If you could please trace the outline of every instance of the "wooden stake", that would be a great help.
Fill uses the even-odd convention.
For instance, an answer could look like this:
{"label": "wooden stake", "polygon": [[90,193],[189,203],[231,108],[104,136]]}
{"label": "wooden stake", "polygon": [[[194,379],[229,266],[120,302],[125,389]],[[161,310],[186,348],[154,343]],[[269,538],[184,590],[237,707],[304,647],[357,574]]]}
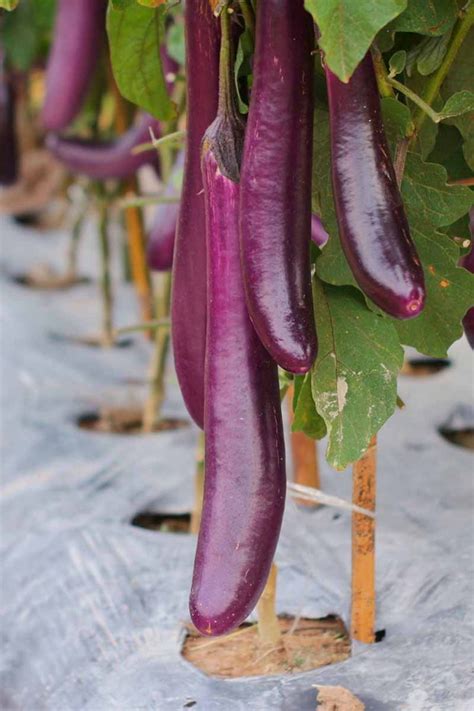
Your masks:
{"label": "wooden stake", "polygon": [[276,613],[276,594],[277,572],[277,566],[272,563],[268,579],[263,592],[257,605],[258,627],[258,633],[262,645],[274,647],[279,644],[281,637],[280,625]]}
{"label": "wooden stake", "polygon": [[194,501],[190,524],[190,532],[196,535],[199,531],[201,521],[204,486],[205,466],[204,454],[205,450],[205,442],[204,433],[200,431],[196,456],[196,469],[194,485]]}
{"label": "wooden stake", "polygon": [[[161,408],[165,395],[165,381],[167,358],[169,347],[170,337],[169,328],[156,328],[154,334],[154,347],[150,370],[150,384],[148,396],[144,406],[142,428],[143,432],[148,433],[153,431],[155,424],[161,419]],[[155,308],[156,315],[158,320],[169,318],[171,283],[171,273],[155,274],[155,290],[157,294]]]}
{"label": "wooden stake", "polygon": [[[293,406],[294,386],[292,384],[288,390],[287,396],[290,431],[290,442],[293,466],[293,481],[299,484],[320,489],[321,488],[319,467],[317,455],[317,442],[302,432],[293,432],[291,429],[294,417]],[[319,504],[303,499],[294,499],[300,505],[312,508],[316,508]]]}
{"label": "wooden stake", "polygon": [[[376,606],[375,583],[375,520],[358,513],[353,513],[352,518],[352,600],[351,623],[351,638],[366,643],[373,643],[375,639],[375,618]],[[366,452],[353,466],[353,504],[375,512],[376,494],[376,438],[373,437]]]}

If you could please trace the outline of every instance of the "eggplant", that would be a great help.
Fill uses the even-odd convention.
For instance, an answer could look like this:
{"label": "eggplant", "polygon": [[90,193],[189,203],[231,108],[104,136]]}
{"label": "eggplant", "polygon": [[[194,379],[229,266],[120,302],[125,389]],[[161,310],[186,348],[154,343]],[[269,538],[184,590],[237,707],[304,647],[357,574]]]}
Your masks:
{"label": "eggplant", "polygon": [[329,236],[325,229],[323,224],[319,216],[313,213],[311,217],[311,239],[316,246],[321,248],[328,242]]}
{"label": "eggplant", "polygon": [[312,302],[310,262],[312,138],[313,110],[312,94],[314,33],[311,16],[305,11],[303,0],[259,0],[257,12],[253,83],[248,118],[242,167],[240,220],[242,260],[247,301],[251,318],[262,343],[280,366],[293,373],[303,373],[309,370],[316,355],[317,346]]}
{"label": "eggplant", "polygon": [[[158,205],[155,213],[154,220],[148,239],[147,252],[147,259],[150,269],[156,271],[170,271],[172,267],[174,247],[177,223],[179,212],[179,202]],[[169,184],[165,189],[163,193],[164,197],[177,197],[179,193],[176,186],[179,178],[178,174],[182,172],[184,160],[184,153],[182,151],[176,159],[170,178]]]}
{"label": "eggplant", "polygon": [[125,133],[115,140],[107,142],[62,137],[54,133],[47,134],[46,146],[54,156],[72,172],[85,175],[91,178],[100,180],[109,179],[121,179],[132,176],[145,164],[151,164],[158,170],[158,161],[157,152],[154,148],[134,155],[130,152],[135,146],[150,142],[150,128],[156,136],[160,136],[160,123],[149,114],[143,113],[137,124],[133,126]]}
{"label": "eggplant", "polygon": [[371,55],[369,51],[358,66],[348,82],[344,83],[326,66],[330,119],[332,172],[333,190],[341,244],[352,272],[361,289],[380,309],[399,319],[413,318],[422,311],[425,300],[425,290],[423,270],[412,239],[398,186],[382,121],[377,84]]}
{"label": "eggplant", "polygon": [[[474,274],[474,208],[470,213],[471,247],[469,251],[460,261],[460,265],[466,269],[472,274]],[[466,337],[472,349],[474,349],[474,306],[472,306],[465,315],[462,322]]]}
{"label": "eggplant", "polygon": [[12,79],[7,73],[3,53],[0,53],[0,185],[5,187],[11,185],[16,182],[18,175],[18,147],[15,120],[15,90]]}
{"label": "eggplant", "polygon": [[220,99],[218,117],[205,134],[203,143],[202,164],[207,225],[208,284],[205,377],[205,477],[203,506],[190,599],[190,612],[194,625],[205,635],[218,635],[227,633],[239,625],[255,607],[267,580],[277,543],[283,515],[286,486],[284,444],[277,366],[260,341],[248,314],[241,267],[239,229],[239,168],[243,137],[243,125],[233,109],[231,63],[228,56],[230,49],[230,22],[225,9],[222,21],[222,46]]}
{"label": "eggplant", "polygon": [[219,40],[218,22],[210,10],[209,0],[191,0],[186,3],[185,14],[186,69],[187,85],[187,137],[183,184],[173,262],[171,308],[171,331],[176,371],[184,401],[191,416],[199,426],[203,428],[204,414],[204,369],[206,334],[206,266],[204,197],[200,161],[200,146],[205,131],[216,117],[218,88]]}
{"label": "eggplant", "polygon": [[69,126],[81,109],[102,50],[105,33],[105,16],[107,5],[105,0],[58,0],[52,45],[46,71],[46,90],[41,119],[47,131],[60,131]]}

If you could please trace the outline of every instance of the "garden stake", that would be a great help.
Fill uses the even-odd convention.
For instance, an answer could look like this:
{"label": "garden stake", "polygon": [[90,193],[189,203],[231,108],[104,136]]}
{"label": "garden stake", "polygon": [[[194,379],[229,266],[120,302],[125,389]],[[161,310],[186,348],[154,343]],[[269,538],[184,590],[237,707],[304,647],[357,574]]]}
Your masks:
{"label": "garden stake", "polygon": [[268,579],[265,587],[257,605],[258,627],[258,633],[262,645],[274,647],[280,642],[281,636],[280,626],[276,612],[276,592],[277,574],[278,570],[276,564],[272,563]]}
{"label": "garden stake", "polygon": [[[167,356],[169,347],[169,328],[157,328],[155,332],[154,347],[150,371],[150,391],[144,407],[142,428],[145,433],[151,432],[159,419],[161,407],[164,397],[164,382]],[[171,279],[171,273],[166,273],[156,277],[155,284],[156,288],[155,313],[158,320],[164,319],[169,316]]]}
{"label": "garden stake", "polygon": [[[359,513],[353,512],[352,517],[352,589],[351,638],[365,643],[373,643],[375,639],[375,611],[376,606],[375,593],[375,519],[369,517]],[[371,511],[375,511],[376,490],[376,437],[373,437],[366,452],[353,466],[353,504],[362,507]]]}
{"label": "garden stake", "polygon": [[[308,436],[303,432],[292,432],[292,426],[294,417],[293,404],[294,388],[291,384],[287,396],[290,430],[290,442],[293,466],[293,481],[298,484],[318,489],[321,489],[319,466],[317,456],[317,442]],[[313,508],[318,507],[317,503],[301,498],[303,499],[296,499],[297,504]]]}
{"label": "garden stake", "polygon": [[199,531],[201,521],[203,497],[204,486],[205,466],[204,458],[205,440],[204,433],[200,431],[199,436],[196,457],[196,469],[194,487],[194,500],[190,525],[190,532],[196,535]]}
{"label": "garden stake", "polygon": [[101,342],[103,346],[108,347],[112,346],[114,341],[113,322],[112,310],[113,306],[112,285],[110,266],[110,252],[108,214],[108,206],[103,192],[100,187],[99,216],[99,234],[101,265],[101,286],[103,310],[103,321]]}

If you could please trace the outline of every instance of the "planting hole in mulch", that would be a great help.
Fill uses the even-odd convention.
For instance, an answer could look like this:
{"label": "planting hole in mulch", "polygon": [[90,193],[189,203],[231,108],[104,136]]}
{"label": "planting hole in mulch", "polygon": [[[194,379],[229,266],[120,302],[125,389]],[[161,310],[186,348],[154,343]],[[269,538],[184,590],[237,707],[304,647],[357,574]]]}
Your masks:
{"label": "planting hole in mulch", "polygon": [[58,290],[65,290],[80,285],[90,283],[90,278],[83,276],[64,274],[60,274],[48,265],[38,265],[29,271],[21,274],[16,274],[11,277],[14,282],[22,286],[32,289],[47,291]]}
{"label": "planting hole in mulch", "polygon": [[471,450],[474,450],[474,427],[469,427],[454,429],[447,427],[440,427],[439,432],[443,438],[452,444]]}
{"label": "planting hole in mulch", "polygon": [[155,513],[146,511],[137,514],[131,521],[131,525],[150,530],[162,532],[177,533],[190,533],[191,513]]}
{"label": "planting hole in mulch", "polygon": [[414,377],[424,377],[435,374],[453,365],[449,359],[425,358],[412,358],[405,361],[401,374]]}
{"label": "planting hole in mulch", "polygon": [[279,619],[282,636],[279,644],[276,648],[261,647],[256,624],[244,623],[235,632],[226,636],[211,639],[202,636],[189,625],[182,652],[185,659],[198,668],[211,676],[226,678],[230,678],[303,672],[346,660],[351,656],[351,642],[344,624],[340,618],[332,615],[321,619],[297,618],[281,615]]}
{"label": "planting hole in mulch", "polygon": [[[138,408],[126,407],[109,408],[105,407],[95,411],[86,412],[78,416],[76,422],[80,428],[91,432],[113,434],[128,434],[133,435],[144,434],[142,427],[142,410]],[[186,427],[190,424],[188,420],[177,418],[163,418],[156,423],[152,431],[153,433],[170,431]]]}
{"label": "planting hole in mulch", "polygon": [[132,338],[123,338],[117,339],[110,344],[105,342],[103,336],[98,335],[88,336],[75,336],[63,334],[55,332],[50,332],[48,335],[51,340],[95,348],[107,348],[111,347],[116,348],[126,348],[132,346],[134,342]]}

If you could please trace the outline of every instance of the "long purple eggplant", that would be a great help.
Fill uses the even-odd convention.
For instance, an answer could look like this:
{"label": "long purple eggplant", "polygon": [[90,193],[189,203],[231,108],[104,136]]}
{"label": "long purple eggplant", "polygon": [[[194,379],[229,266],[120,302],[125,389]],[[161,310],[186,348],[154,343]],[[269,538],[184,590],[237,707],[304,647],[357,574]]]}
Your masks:
{"label": "long purple eggplant", "polygon": [[7,75],[3,54],[0,50],[0,185],[5,186],[13,184],[17,180],[18,166],[18,151],[15,121],[15,90],[11,78]]}
{"label": "long purple eggplant", "polygon": [[[472,274],[474,274],[474,208],[470,214],[470,227],[471,239],[472,241],[470,250],[460,261],[460,265],[466,269]],[[472,306],[465,315],[463,319],[463,326],[466,337],[472,349],[474,349],[474,306]]]}
{"label": "long purple eggplant", "polygon": [[46,92],[42,114],[42,122],[46,129],[52,131],[60,131],[67,127],[77,115],[83,103],[102,49],[105,35],[105,15],[107,4],[104,0],[58,0],[53,42],[46,71]]}
{"label": "long purple eggplant", "polygon": [[202,517],[198,540],[190,602],[191,617],[196,627],[205,635],[225,634],[238,626],[254,608],[265,586],[277,543],[283,514],[286,486],[284,448],[277,366],[259,340],[247,311],[241,266],[239,238],[239,189],[238,178],[243,126],[224,98],[232,95],[232,75],[225,72],[232,66],[228,56],[230,49],[230,21],[223,15],[220,99],[218,117],[204,137],[202,162],[207,222],[208,287],[208,309],[205,377],[205,481]]}
{"label": "long purple eggplant", "polygon": [[313,107],[312,94],[314,33],[311,16],[305,11],[302,0],[259,0],[257,13],[253,84],[249,112],[241,177],[241,244],[245,286],[250,315],[261,341],[279,365],[291,372],[302,373],[311,368],[317,349],[312,301],[309,252],[311,228],[311,168]]}
{"label": "long purple eggplant", "polygon": [[328,242],[329,236],[325,229],[323,224],[319,216],[313,213],[311,217],[311,239],[315,245],[321,248]]}
{"label": "long purple eggplant", "polygon": [[[155,271],[170,271],[172,267],[176,230],[179,212],[179,202],[166,204],[166,203],[158,205],[155,214],[153,224],[148,237],[147,254],[148,266]],[[163,197],[179,197],[179,190],[176,184],[183,169],[184,155],[182,151],[177,158],[171,174],[169,184],[165,189],[163,193]]]}
{"label": "long purple eggplant", "polygon": [[206,327],[206,277],[205,218],[203,188],[200,164],[200,146],[205,131],[215,118],[217,109],[219,38],[218,23],[210,9],[209,0],[192,0],[186,3],[185,16],[186,66],[187,86],[187,142],[181,202],[173,261],[173,282],[171,306],[172,338],[176,371],[182,394],[189,413],[199,426],[203,428],[204,412],[204,370]]}
{"label": "long purple eggplant", "polygon": [[380,308],[396,318],[405,319],[417,316],[424,307],[425,294],[423,270],[410,234],[382,122],[378,90],[371,56],[368,52],[348,82],[343,84],[326,66],[330,116],[333,190],[342,247],[354,276],[362,290]]}
{"label": "long purple eggplant", "polygon": [[150,164],[157,168],[158,164],[157,150],[153,149],[133,155],[131,151],[136,146],[150,141],[150,127],[156,136],[160,136],[160,125],[158,121],[148,114],[143,113],[136,124],[116,140],[104,142],[67,138],[51,133],[47,136],[46,145],[53,155],[72,172],[86,175],[91,178],[102,180],[112,178],[121,179],[134,175],[140,167],[146,164]]}

